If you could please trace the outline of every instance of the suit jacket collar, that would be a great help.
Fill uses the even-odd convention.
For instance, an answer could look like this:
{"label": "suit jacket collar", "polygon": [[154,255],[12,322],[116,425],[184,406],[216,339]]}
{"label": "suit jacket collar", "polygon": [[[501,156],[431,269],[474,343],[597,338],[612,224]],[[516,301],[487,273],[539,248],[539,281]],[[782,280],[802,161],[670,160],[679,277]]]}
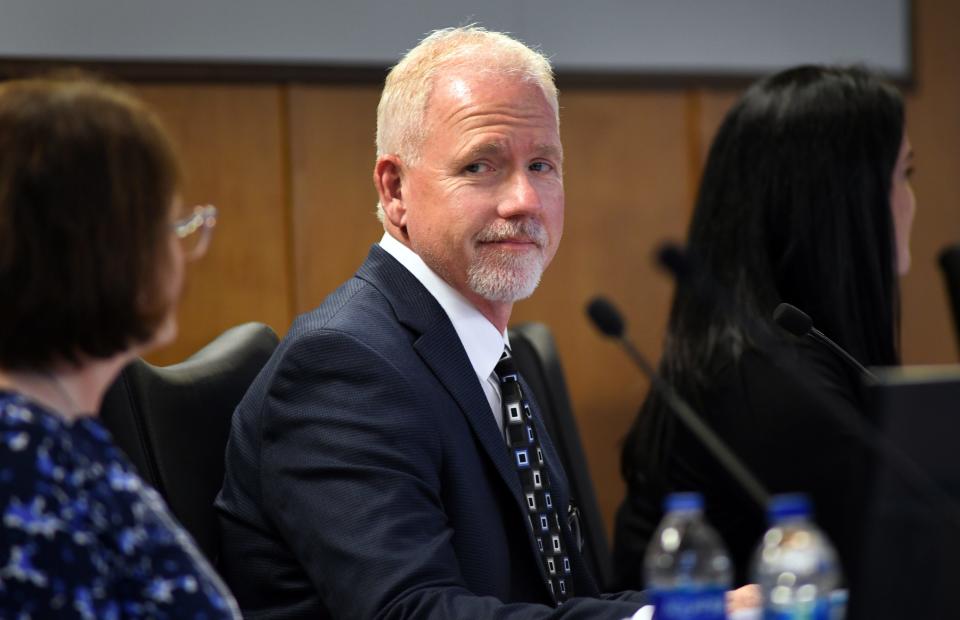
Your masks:
{"label": "suit jacket collar", "polygon": [[490,380],[490,376],[499,360],[506,342],[506,335],[498,330],[483,313],[479,310],[463,295],[428,266],[425,261],[409,247],[385,232],[378,246],[402,264],[430,293],[437,301],[449,318],[485,391],[489,391],[485,383]]}
{"label": "suit jacket collar", "polygon": [[503,437],[490,410],[490,406],[464,349],[450,321],[436,300],[410,272],[379,246],[373,245],[366,261],[355,276],[370,283],[382,293],[396,314],[398,321],[416,334],[414,349],[459,405],[475,434],[520,508],[524,509],[519,478],[512,462]]}

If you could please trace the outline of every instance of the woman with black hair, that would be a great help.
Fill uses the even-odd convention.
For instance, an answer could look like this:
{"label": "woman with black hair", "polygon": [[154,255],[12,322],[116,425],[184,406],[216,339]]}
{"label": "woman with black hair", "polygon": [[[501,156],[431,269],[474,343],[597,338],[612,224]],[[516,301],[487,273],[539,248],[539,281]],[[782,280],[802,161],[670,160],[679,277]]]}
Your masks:
{"label": "woman with black hair", "polygon": [[[818,327],[865,365],[898,365],[899,297],[897,277],[910,267],[909,237],[915,205],[910,182],[912,152],[905,132],[903,104],[899,93],[862,69],[806,66],[780,72],[753,85],[725,117],[709,153],[688,236],[688,251],[697,268],[690,282],[678,289],[673,302],[661,368],[664,375],[728,443],[771,492],[801,491],[812,495],[816,519],[835,544],[848,577],[856,573],[857,545],[869,468],[868,453],[852,426],[836,418],[864,415],[859,374],[819,344],[787,335],[772,322],[771,313],[780,302],[788,302],[807,312]],[[620,587],[640,586],[644,551],[662,515],[662,498],[670,491],[695,490],[705,493],[707,518],[718,528],[732,554],[739,583],[747,581],[751,553],[765,529],[765,516],[654,394],[649,394],[623,448],[622,470],[629,492],[616,517],[615,568]]]}

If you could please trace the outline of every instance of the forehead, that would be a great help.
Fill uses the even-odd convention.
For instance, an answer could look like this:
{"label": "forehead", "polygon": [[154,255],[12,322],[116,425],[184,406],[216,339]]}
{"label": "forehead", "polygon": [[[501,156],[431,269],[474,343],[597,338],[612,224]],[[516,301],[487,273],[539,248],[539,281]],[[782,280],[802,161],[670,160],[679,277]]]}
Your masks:
{"label": "forehead", "polygon": [[555,143],[559,148],[559,131],[556,107],[537,83],[517,75],[459,70],[447,70],[436,77],[427,104],[425,118],[429,139],[459,138],[468,141],[471,136],[484,131],[516,133],[525,130],[538,134],[536,141]]}

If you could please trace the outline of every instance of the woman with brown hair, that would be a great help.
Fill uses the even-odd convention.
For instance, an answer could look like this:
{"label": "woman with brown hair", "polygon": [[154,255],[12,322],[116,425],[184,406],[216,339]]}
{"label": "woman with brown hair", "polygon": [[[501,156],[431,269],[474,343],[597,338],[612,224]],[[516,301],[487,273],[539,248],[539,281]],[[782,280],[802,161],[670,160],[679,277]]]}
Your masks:
{"label": "woman with brown hair", "polygon": [[156,346],[169,342],[176,333],[175,313],[187,259],[202,252],[215,221],[215,208],[202,207],[182,218],[179,196],[180,174],[175,154],[159,122],[141,102],[114,87],[81,78],[20,80],[0,85],[0,292],[0,444],[0,617],[83,617],[220,618],[239,617],[234,600],[155,491],[147,486],[95,418],[104,393],[126,362]]}

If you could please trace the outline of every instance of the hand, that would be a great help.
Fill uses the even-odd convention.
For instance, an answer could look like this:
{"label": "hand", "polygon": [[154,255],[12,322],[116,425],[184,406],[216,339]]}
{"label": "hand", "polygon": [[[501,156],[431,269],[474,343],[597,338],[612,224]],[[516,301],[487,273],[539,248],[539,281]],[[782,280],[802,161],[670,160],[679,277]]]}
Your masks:
{"label": "hand", "polygon": [[727,615],[729,616],[736,612],[746,610],[760,608],[762,602],[761,593],[758,585],[754,584],[750,584],[735,590],[728,591],[726,595],[726,607]]}

